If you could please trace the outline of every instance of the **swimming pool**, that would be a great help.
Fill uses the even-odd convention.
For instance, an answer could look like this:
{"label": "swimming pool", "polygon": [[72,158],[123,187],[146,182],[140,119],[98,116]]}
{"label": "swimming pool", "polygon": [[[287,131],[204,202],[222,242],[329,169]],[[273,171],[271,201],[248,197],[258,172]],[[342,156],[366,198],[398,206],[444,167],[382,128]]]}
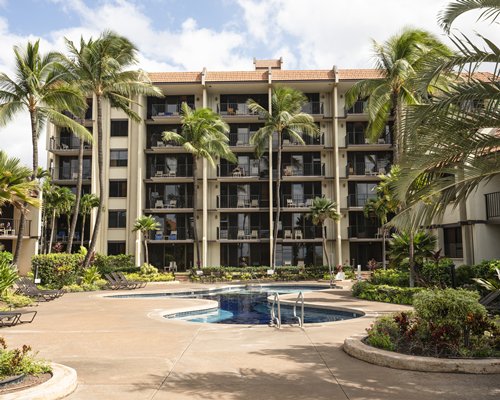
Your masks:
{"label": "swimming pool", "polygon": [[[267,286],[228,287],[217,289],[186,292],[115,295],[110,297],[120,298],[145,297],[149,298],[156,297],[178,297],[207,299],[217,301],[218,306],[203,310],[175,313],[164,316],[169,319],[180,319],[185,321],[203,323],[240,324],[252,325],[269,324],[271,317],[271,305],[267,299],[275,293],[285,294],[327,289],[329,286],[283,285],[271,285]],[[359,317],[363,314],[353,312],[319,308],[306,307],[304,314],[304,323],[312,323],[331,322]],[[281,304],[281,324],[287,324],[297,322],[293,318],[293,307]]]}

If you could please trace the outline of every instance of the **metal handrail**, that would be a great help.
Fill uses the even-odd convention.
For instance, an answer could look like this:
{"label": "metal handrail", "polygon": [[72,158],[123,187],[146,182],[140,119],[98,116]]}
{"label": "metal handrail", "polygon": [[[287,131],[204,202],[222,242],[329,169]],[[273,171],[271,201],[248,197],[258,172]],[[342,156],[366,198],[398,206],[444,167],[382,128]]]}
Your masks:
{"label": "metal handrail", "polygon": [[[298,320],[299,327],[303,327],[304,319],[304,297],[302,292],[299,292],[299,293],[295,302],[293,310],[293,317]],[[297,305],[300,299],[301,303],[301,316],[299,317],[296,312],[297,310]]]}
{"label": "metal handrail", "polygon": [[[281,315],[280,302],[279,293],[275,292],[272,305],[271,312],[271,316],[270,325],[272,326],[276,326],[279,330],[281,327]],[[275,307],[277,304],[277,317],[276,314]]]}

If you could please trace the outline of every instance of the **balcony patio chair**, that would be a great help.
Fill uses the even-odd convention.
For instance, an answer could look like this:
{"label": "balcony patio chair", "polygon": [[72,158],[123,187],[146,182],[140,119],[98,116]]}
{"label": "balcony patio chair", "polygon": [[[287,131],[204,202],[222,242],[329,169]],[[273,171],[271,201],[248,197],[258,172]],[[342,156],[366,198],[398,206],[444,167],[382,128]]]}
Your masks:
{"label": "balcony patio chair", "polygon": [[72,175],[71,174],[73,180],[79,179],[78,178],[78,172],[73,172]]}
{"label": "balcony patio chair", "polygon": [[283,146],[289,146],[291,144],[290,140],[286,139],[284,139],[282,143],[283,143]]}
{"label": "balcony patio chair", "polygon": [[252,230],[251,233],[250,238],[253,239],[258,239],[259,237],[258,231],[256,230]]}
{"label": "balcony patio chair", "polygon": [[237,207],[240,208],[244,208],[245,206],[245,200],[243,199],[238,199],[237,202]]}
{"label": "balcony patio chair", "polygon": [[291,199],[287,199],[287,207],[295,207],[295,204],[293,200]]}
{"label": "balcony patio chair", "polygon": [[174,170],[169,170],[168,175],[168,177],[176,177],[176,171]]}
{"label": "balcony patio chair", "polygon": [[169,235],[169,240],[177,240],[177,232],[176,230],[172,230]]}
{"label": "balcony patio chair", "polygon": [[155,177],[162,177],[164,175],[163,170],[157,170],[155,173]]}
{"label": "balcony patio chair", "polygon": [[303,239],[303,235],[301,230],[295,230],[295,239],[297,240],[301,240]]}
{"label": "balcony patio chair", "polygon": [[242,171],[240,167],[235,167],[232,172],[232,176],[235,177],[241,177],[242,175]]}
{"label": "balcony patio chair", "polygon": [[292,231],[290,230],[285,230],[284,233],[284,239],[292,239]]}
{"label": "balcony patio chair", "polygon": [[[34,319],[38,311],[19,310],[14,311],[0,311],[0,327],[9,326],[13,326],[19,324],[27,323],[31,323]],[[22,319],[23,315],[29,315],[29,318]]]}
{"label": "balcony patio chair", "polygon": [[155,208],[164,208],[164,205],[163,200],[156,200],[155,203]]}
{"label": "balcony patio chair", "polygon": [[303,268],[305,267],[305,263],[304,260],[298,260],[297,263],[297,267]]}
{"label": "balcony patio chair", "polygon": [[177,200],[173,199],[169,201],[168,208],[176,208],[177,206]]}
{"label": "balcony patio chair", "polygon": [[256,199],[252,199],[251,202],[251,207],[254,208],[258,208],[259,206],[259,201]]}
{"label": "balcony patio chair", "polygon": [[61,145],[61,149],[66,150],[70,149],[68,148],[70,147],[66,144],[62,143]]}
{"label": "balcony patio chair", "polygon": [[245,234],[244,230],[238,230],[237,235],[237,239],[245,239]]}
{"label": "balcony patio chair", "polygon": [[291,265],[291,261],[284,261],[284,263],[283,263],[286,268],[287,266],[290,267]]}
{"label": "balcony patio chair", "polygon": [[157,141],[156,146],[159,147],[165,147],[165,143],[162,141]]}
{"label": "balcony patio chair", "polygon": [[283,171],[283,175],[286,176],[293,176],[293,168],[292,170],[291,166],[286,166]]}

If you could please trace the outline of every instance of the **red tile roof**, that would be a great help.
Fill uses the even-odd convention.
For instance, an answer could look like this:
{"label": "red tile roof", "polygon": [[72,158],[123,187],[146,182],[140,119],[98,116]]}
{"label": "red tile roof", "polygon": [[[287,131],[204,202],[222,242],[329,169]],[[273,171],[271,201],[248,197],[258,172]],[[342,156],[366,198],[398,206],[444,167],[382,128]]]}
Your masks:
{"label": "red tile roof", "polygon": [[254,59],[254,64],[256,69],[267,69],[270,67],[274,69],[281,69],[282,61],[282,59],[259,60]]}
{"label": "red tile roof", "polygon": [[201,83],[201,72],[153,72],[148,74],[150,78],[153,83]]}

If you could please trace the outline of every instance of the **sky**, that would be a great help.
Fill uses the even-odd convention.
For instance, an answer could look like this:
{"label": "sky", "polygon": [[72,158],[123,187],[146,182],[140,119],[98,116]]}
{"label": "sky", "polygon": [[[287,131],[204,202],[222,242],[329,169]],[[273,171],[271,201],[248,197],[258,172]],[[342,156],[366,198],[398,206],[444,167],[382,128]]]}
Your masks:
{"label": "sky", "polygon": [[[13,66],[13,45],[23,46],[29,41],[40,39],[42,52],[65,49],[64,37],[77,42],[81,38],[97,37],[104,30],[112,30],[131,39],[139,49],[140,67],[149,72],[166,71],[200,71],[205,67],[210,70],[252,70],[253,58],[264,59],[283,57],[283,69],[331,69],[333,65],[343,68],[373,68],[372,41],[383,42],[406,26],[422,28],[431,31],[447,43],[452,44],[437,25],[437,16],[450,0],[202,0],[0,0],[0,71],[12,76]],[[27,165],[31,165],[31,136],[27,112],[19,115],[6,126],[0,127],[0,149],[7,151],[9,155],[18,157]],[[476,29],[498,43],[500,32],[498,25],[476,24],[477,12],[458,18],[454,27],[469,35]],[[40,139],[40,164],[46,165],[44,132]]]}

